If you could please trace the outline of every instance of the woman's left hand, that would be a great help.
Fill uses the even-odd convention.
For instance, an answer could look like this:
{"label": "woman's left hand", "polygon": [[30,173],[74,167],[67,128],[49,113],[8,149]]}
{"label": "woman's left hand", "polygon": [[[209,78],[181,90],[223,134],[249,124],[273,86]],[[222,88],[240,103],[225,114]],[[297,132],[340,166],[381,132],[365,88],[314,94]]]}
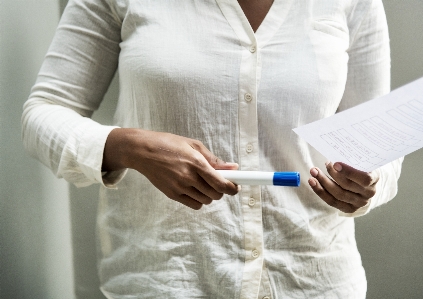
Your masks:
{"label": "woman's left hand", "polygon": [[336,208],[341,211],[347,213],[353,213],[360,208],[365,206],[369,203],[369,199],[375,195],[376,191],[376,184],[380,178],[376,171],[370,172],[365,172],[357,170],[346,164],[338,162],[334,163],[328,162],[326,165],[327,170],[332,179],[315,166],[310,171],[311,176],[313,177],[308,180],[309,184],[315,193],[329,205]]}

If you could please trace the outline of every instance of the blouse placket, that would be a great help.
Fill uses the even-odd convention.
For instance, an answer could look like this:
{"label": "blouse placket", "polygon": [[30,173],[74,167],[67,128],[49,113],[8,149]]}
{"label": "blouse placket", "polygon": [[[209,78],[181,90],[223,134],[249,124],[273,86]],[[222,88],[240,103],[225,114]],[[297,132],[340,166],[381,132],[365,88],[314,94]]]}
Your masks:
{"label": "blouse placket", "polygon": [[[217,0],[218,5],[240,41],[242,58],[240,68],[238,101],[239,105],[238,117],[239,127],[239,170],[260,171],[258,132],[257,97],[260,78],[261,62],[260,54],[261,49],[275,33],[282,23],[282,18],[285,11],[282,6],[287,5],[277,0],[275,1],[258,31],[255,34],[237,1]],[[264,259],[263,231],[261,186],[242,186],[241,193],[244,230],[245,260],[240,299],[257,299],[261,281]]]}

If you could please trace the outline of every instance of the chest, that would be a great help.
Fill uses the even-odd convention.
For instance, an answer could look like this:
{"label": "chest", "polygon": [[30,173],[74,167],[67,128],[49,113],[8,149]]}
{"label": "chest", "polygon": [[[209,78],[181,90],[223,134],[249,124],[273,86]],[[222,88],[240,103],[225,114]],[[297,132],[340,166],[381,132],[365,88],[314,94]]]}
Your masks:
{"label": "chest", "polygon": [[[120,71],[126,79],[121,88],[133,89],[142,94],[149,104],[149,109],[172,99],[173,105],[167,108],[160,106],[157,110],[182,109],[177,113],[184,114],[190,106],[210,112],[211,105],[221,102],[237,101],[243,57],[246,49],[240,40],[243,28],[235,28],[216,1],[187,1],[181,2],[146,1],[141,5],[134,1],[127,13],[123,23],[120,64]],[[345,12],[337,5],[326,5],[325,10],[311,1],[286,1],[286,4],[273,5],[255,34],[258,42],[258,106],[271,106],[274,111],[292,112],[296,115],[302,115],[308,121],[326,116],[335,112],[342,96],[346,80],[348,56],[347,51],[349,42],[348,29],[345,20]],[[264,28],[273,28],[272,36],[263,43],[260,35],[267,32],[259,32]],[[298,104],[294,107],[289,104],[293,102]],[[276,7],[280,11],[271,11]],[[308,107],[300,111],[301,107]]]}

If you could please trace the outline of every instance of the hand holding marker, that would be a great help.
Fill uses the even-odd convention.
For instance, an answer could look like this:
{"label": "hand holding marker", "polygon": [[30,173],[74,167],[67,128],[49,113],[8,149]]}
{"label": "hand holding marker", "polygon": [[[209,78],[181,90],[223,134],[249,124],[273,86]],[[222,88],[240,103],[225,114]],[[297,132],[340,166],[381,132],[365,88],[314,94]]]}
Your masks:
{"label": "hand holding marker", "polygon": [[300,174],[297,172],[271,172],[249,171],[223,170],[217,170],[223,177],[234,183],[238,185],[266,185],[285,186],[298,187],[300,184]]}

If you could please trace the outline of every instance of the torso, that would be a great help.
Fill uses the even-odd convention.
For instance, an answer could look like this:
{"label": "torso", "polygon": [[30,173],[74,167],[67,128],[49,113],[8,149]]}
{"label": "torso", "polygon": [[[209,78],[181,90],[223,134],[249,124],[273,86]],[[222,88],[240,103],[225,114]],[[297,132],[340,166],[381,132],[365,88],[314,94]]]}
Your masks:
{"label": "torso", "polygon": [[[325,159],[299,140],[292,128],[334,114],[340,103],[346,83],[348,37],[345,13],[339,1],[238,0],[239,4],[230,0],[188,1],[160,1],[126,0],[130,5],[123,13],[119,61],[120,97],[115,119],[117,125],[171,133],[199,140],[213,153],[226,161],[238,162],[242,170],[294,170],[306,174],[313,165],[324,165]],[[167,298],[246,298],[259,289],[262,263],[245,266],[246,253],[253,248],[266,249],[266,265],[276,289],[285,292],[279,296],[293,297],[297,287],[313,288],[304,292],[304,297],[312,297],[319,292],[332,292],[329,282],[346,288],[354,282],[361,287],[365,281],[356,247],[353,241],[353,219],[338,217],[337,211],[315,198],[310,188],[277,188],[270,186],[243,187],[243,194],[235,197],[226,196],[215,203],[195,212],[169,199],[140,174],[130,170],[119,185],[119,190],[102,190],[100,209],[100,243],[106,250],[99,263],[103,289],[115,293],[123,291],[133,294],[160,294]],[[302,273],[299,285],[284,284],[296,273]],[[346,27],[345,32],[336,28],[325,17],[329,15],[341,28]],[[254,209],[247,204],[249,198],[256,198]],[[325,253],[317,262],[313,256],[314,252]],[[172,273],[183,279],[169,279]],[[252,100],[246,100],[246,93],[252,94]],[[317,271],[330,274],[316,276]],[[251,142],[253,151],[246,151]],[[245,283],[248,277],[258,278]],[[334,268],[343,270],[340,276]],[[175,293],[176,288],[187,292]],[[126,1],[112,0],[119,4]]]}

